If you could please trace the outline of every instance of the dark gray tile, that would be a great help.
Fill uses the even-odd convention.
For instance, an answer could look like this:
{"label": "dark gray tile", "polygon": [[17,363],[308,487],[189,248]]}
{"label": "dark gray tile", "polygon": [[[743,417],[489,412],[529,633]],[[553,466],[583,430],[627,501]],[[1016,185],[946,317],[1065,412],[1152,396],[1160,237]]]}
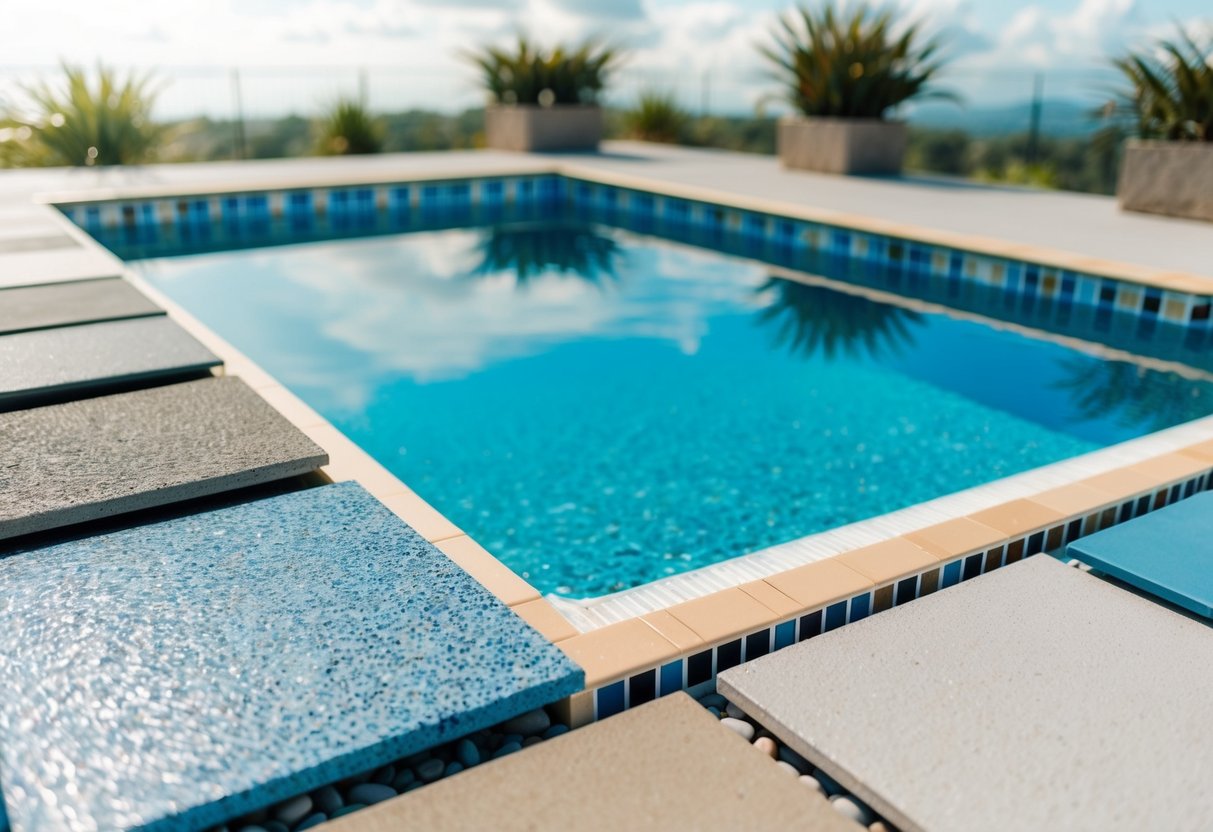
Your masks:
{"label": "dark gray tile", "polygon": [[162,310],[126,280],[118,278],[60,283],[0,290],[0,334],[6,334],[80,324],[165,314]]}
{"label": "dark gray tile", "polygon": [[312,471],[327,461],[327,455],[238,378],[205,379],[150,389],[0,414],[0,539],[31,533],[263,483]]}
{"label": "dark gray tile", "polygon": [[0,410],[37,405],[52,397],[66,398],[101,392],[146,381],[190,377],[222,362],[168,317],[158,316],[36,331],[0,336]]}
{"label": "dark gray tile", "polygon": [[[25,552],[0,560],[0,677],[5,680],[0,706],[0,769],[12,822],[20,830],[200,829],[541,707],[580,690],[584,675],[563,653],[355,483],[339,483]],[[757,770],[764,762],[689,700],[683,706],[699,730]],[[797,785],[766,764],[767,794],[787,794]]]}
{"label": "dark gray tile", "polygon": [[1213,815],[1213,706],[1213,628],[1042,554],[720,674],[719,691],[903,830],[1015,832],[1032,829],[1204,829]]}

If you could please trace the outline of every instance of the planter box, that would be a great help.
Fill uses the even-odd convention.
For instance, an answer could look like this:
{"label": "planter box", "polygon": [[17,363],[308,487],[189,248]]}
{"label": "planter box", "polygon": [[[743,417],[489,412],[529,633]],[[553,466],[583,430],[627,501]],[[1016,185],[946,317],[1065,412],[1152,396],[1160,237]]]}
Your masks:
{"label": "planter box", "polygon": [[533,105],[489,105],[485,111],[487,144],[489,148],[528,152],[579,150],[596,150],[603,133],[603,113],[599,106],[563,105],[544,107]]}
{"label": "planter box", "polygon": [[1130,141],[1126,146],[1119,177],[1117,194],[1121,209],[1209,221],[1213,221],[1213,143],[1205,142]]}
{"label": "planter box", "polygon": [[784,167],[838,174],[888,174],[901,172],[907,141],[907,130],[904,122],[870,119],[814,118],[785,118],[778,123],[777,144],[779,157]]}

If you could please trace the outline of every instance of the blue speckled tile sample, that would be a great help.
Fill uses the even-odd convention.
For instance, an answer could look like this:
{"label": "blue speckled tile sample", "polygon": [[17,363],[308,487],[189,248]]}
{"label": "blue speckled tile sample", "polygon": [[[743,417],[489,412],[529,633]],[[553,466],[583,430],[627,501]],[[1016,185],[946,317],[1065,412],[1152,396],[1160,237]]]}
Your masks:
{"label": "blue speckled tile sample", "polygon": [[1213,493],[1206,492],[1071,543],[1067,549],[1067,556],[1076,558],[1133,586],[1208,618],[1213,618]]}
{"label": "blue speckled tile sample", "polygon": [[14,832],[42,829],[95,830],[193,828],[207,826],[494,723],[580,690],[583,675],[563,654],[357,485],[345,482],[15,555],[0,562],[0,677],[7,688],[0,702],[0,778]]}

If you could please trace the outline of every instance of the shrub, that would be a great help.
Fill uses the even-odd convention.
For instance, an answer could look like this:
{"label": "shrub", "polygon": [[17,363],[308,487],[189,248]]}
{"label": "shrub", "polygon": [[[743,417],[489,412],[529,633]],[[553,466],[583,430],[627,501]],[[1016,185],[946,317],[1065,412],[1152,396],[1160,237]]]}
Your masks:
{"label": "shrub", "polygon": [[382,146],[382,134],[379,126],[363,102],[357,99],[343,98],[338,99],[323,118],[318,146],[319,152],[324,155],[345,155],[378,153]]}
{"label": "shrub", "polygon": [[929,83],[941,66],[939,39],[921,36],[919,21],[899,26],[892,10],[874,10],[863,4],[838,12],[831,1],[816,11],[805,7],[785,14],[772,33],[775,43],[758,47],[772,65],[771,76],[783,85],[783,99],[803,115],[857,118],[883,118],[887,110],[916,97],[954,97],[931,89]]}
{"label": "shrub", "polygon": [[641,93],[635,108],[626,113],[624,119],[626,133],[632,137],[654,142],[677,143],[683,140],[690,120],[689,116],[678,104],[673,94],[650,90]]}
{"label": "shrub", "polygon": [[28,111],[10,107],[0,131],[0,163],[10,166],[83,166],[146,163],[156,157],[166,136],[166,128],[151,122],[151,112],[157,94],[151,76],[131,73],[123,77],[115,70],[98,64],[96,86],[90,86],[84,69],[64,63],[62,67],[66,83],[59,85],[43,81],[21,87],[21,91],[29,103]]}
{"label": "shrub", "polygon": [[1131,53],[1113,62],[1128,82],[1130,88],[1122,94],[1122,100],[1114,105],[1114,112],[1128,113],[1140,138],[1176,141],[1213,141],[1213,37],[1199,43],[1194,35],[1180,24],[1176,40],[1160,40],[1149,53]]}
{"label": "shrub", "polygon": [[594,104],[620,58],[618,50],[591,40],[571,49],[560,46],[547,50],[537,47],[521,35],[512,50],[487,47],[466,56],[480,68],[484,87],[494,102],[508,104],[535,104],[546,106],[561,104]]}

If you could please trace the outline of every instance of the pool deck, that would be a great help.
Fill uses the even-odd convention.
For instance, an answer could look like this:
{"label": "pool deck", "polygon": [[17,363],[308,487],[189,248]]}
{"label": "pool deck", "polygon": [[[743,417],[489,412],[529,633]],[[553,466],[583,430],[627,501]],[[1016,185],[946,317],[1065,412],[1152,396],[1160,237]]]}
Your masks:
{"label": "pool deck", "polygon": [[[981,185],[940,178],[848,178],[784,172],[770,157],[632,143],[607,143],[602,154],[528,155],[478,151],[151,166],[131,169],[0,171],[0,289],[123,275],[224,363],[213,374],[238,376],[327,454],[330,461],[319,470],[328,481],[354,480],[576,662],[585,672],[585,689],[562,704],[565,719],[575,726],[609,714],[598,710],[596,692],[619,687],[618,702],[628,708],[633,681],[670,667],[706,653],[713,675],[736,646],[737,660],[747,660],[815,632],[828,631],[839,603],[846,622],[851,598],[870,595],[873,613],[917,597],[991,570],[1204,489],[1213,471],[1213,417],[868,522],[715,567],[674,583],[651,585],[589,607],[553,605],[263,370],[145,282],[52,207],[55,203],[313,186],[550,172],[787,215],[1073,269],[1186,292],[1213,294],[1213,225],[1123,213],[1112,198]],[[690,669],[683,669],[679,684],[693,688]]]}

